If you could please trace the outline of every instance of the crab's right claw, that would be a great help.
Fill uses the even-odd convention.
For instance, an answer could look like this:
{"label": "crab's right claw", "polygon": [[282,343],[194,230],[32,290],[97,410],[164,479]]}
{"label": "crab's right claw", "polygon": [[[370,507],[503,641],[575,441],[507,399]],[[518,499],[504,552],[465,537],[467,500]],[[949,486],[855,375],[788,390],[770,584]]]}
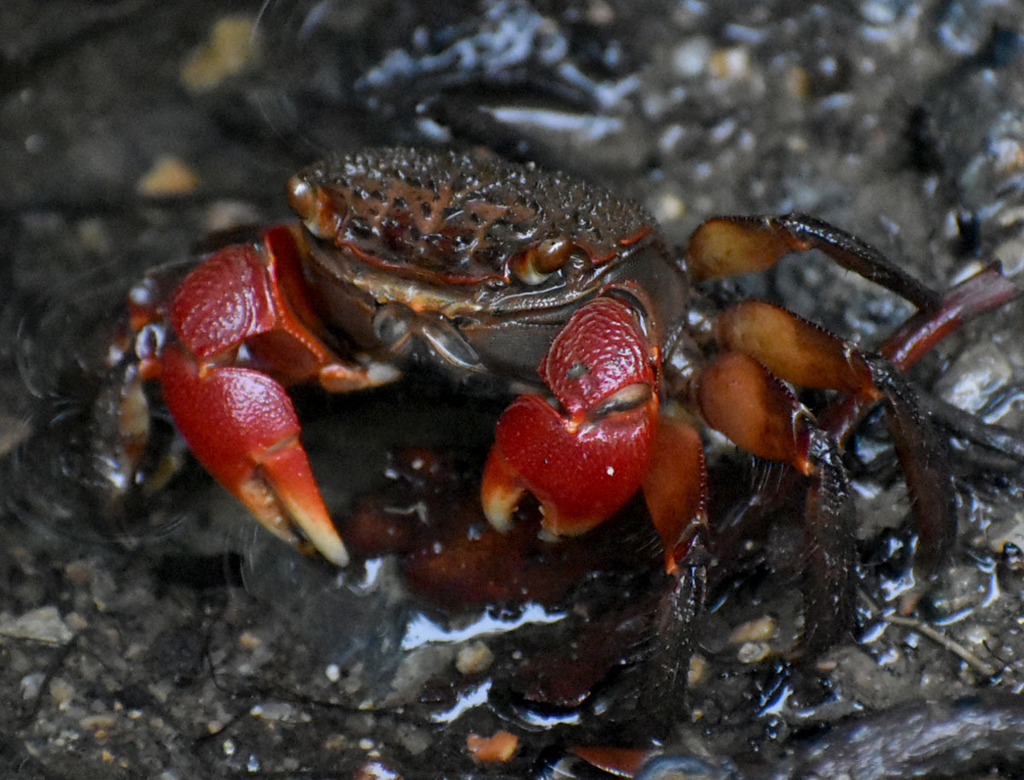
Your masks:
{"label": "crab's right claw", "polygon": [[161,375],[164,400],[188,446],[200,463],[268,529],[293,545],[301,546],[303,536],[327,559],[342,567],[348,562],[348,553],[332,522],[310,468],[306,453],[299,440],[300,426],[292,404],[283,387],[268,375],[246,368],[213,365],[202,368],[180,348],[172,344],[163,350]]}

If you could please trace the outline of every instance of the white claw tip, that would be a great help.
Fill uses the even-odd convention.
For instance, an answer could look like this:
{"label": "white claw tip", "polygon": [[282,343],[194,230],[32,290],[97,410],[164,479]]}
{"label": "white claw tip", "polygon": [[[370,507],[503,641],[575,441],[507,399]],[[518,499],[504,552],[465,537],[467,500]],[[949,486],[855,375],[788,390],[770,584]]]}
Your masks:
{"label": "white claw tip", "polygon": [[507,486],[503,489],[495,485],[485,485],[481,492],[482,506],[485,515],[490,525],[500,533],[507,533],[512,529],[513,516],[524,491],[516,486]]}
{"label": "white claw tip", "polygon": [[335,537],[333,541],[327,545],[323,546],[318,544],[317,548],[323,556],[336,565],[340,567],[344,567],[348,565],[350,559],[346,548],[340,538]]}

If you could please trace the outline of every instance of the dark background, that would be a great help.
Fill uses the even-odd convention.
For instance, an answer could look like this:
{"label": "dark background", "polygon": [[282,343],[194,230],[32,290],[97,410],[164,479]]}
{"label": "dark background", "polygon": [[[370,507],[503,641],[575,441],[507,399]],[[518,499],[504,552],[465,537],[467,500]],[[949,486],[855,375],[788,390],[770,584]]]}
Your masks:
{"label": "dark background", "polygon": [[[678,245],[703,218],[718,213],[811,212],[867,238],[934,287],[943,287],[997,257],[1019,284],[1024,272],[1024,16],[1017,2],[868,0],[835,4],[658,2],[483,3],[348,2],[322,3],[83,2],[5,0],[0,11],[0,446],[4,459],[4,544],[0,546],[0,774],[24,777],[345,777],[369,761],[410,774],[532,774],[574,740],[571,728],[533,731],[510,766],[477,768],[463,751],[465,724],[440,727],[423,714],[359,709],[360,696],[395,683],[393,664],[378,673],[343,648],[374,628],[379,616],[329,612],[333,577],[258,534],[210,481],[188,465],[171,493],[125,508],[80,455],[91,431],[97,334],[112,327],[114,306],[129,282],[154,265],[182,258],[211,229],[288,217],[281,187],[291,171],[325,153],[393,143],[481,145],[590,178],[646,205]],[[953,442],[963,544],[928,599],[938,638],[886,620],[901,607],[893,575],[866,567],[863,641],[839,646],[816,664],[791,666],[782,659],[800,592],[793,573],[729,594],[708,619],[699,653],[710,666],[679,710],[676,739],[725,755],[772,757],[807,727],[921,698],[945,699],[991,687],[1017,692],[1024,682],[1019,571],[1003,552],[1006,541],[1024,546],[1024,480],[1018,463],[981,459]],[[965,328],[913,374],[920,388],[1020,432],[1024,418],[1024,309],[1018,304]],[[814,256],[743,284],[868,345],[890,330],[910,308]],[[854,474],[866,543],[906,528],[906,497],[885,438],[867,436]],[[196,57],[226,16],[255,37],[251,58],[226,71]],[[324,422],[310,432],[314,457],[362,460],[360,453],[334,456],[339,436],[362,443],[374,427],[357,421],[337,434]],[[779,629],[749,641],[730,639],[734,627],[768,616]],[[188,171],[179,188],[146,177],[166,157]],[[522,728],[505,713],[481,707],[472,729]],[[736,481],[756,479],[739,459]],[[385,437],[366,446],[380,454],[390,446]]]}

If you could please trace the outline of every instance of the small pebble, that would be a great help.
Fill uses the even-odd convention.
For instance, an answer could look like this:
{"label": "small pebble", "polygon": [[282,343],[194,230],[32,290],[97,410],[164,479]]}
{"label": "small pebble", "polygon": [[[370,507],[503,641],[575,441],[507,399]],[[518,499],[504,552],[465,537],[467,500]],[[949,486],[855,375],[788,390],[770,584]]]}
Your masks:
{"label": "small pebble", "polygon": [[1024,237],[1015,236],[998,245],[994,250],[994,255],[1003,265],[1004,273],[1008,276],[1015,276],[1024,270]]}
{"label": "small pebble", "polygon": [[687,677],[687,685],[690,687],[696,686],[706,677],[709,667],[707,660],[703,656],[697,655],[691,656]]}
{"label": "small pebble", "polygon": [[46,679],[46,675],[40,671],[26,675],[21,679],[20,684],[22,698],[26,700],[33,700],[37,698]]}
{"label": "small pebble", "polygon": [[74,633],[61,617],[55,606],[44,606],[25,613],[17,617],[6,615],[0,617],[0,635],[20,639],[25,639],[64,645],[72,640]]}
{"label": "small pebble", "polygon": [[489,737],[485,737],[472,733],[467,736],[467,748],[474,759],[481,763],[500,762],[506,762],[511,759],[518,747],[518,736],[506,731],[500,731]]}
{"label": "small pebble", "polygon": [[251,204],[236,200],[220,200],[211,204],[204,218],[203,229],[210,234],[259,223],[261,218],[259,211]]}
{"label": "small pebble", "polygon": [[771,652],[770,645],[766,642],[747,642],[741,645],[737,653],[737,657],[740,662],[746,664],[750,664],[757,663],[764,660],[770,656]]}
{"label": "small pebble", "polygon": [[354,775],[354,780],[400,780],[401,776],[377,760],[361,765]]}
{"label": "small pebble", "polygon": [[48,687],[48,692],[56,704],[59,710],[65,710],[73,699],[76,693],[75,689],[71,683],[61,677],[55,677],[50,680]]}
{"label": "small pebble", "polygon": [[245,648],[258,648],[263,644],[263,640],[259,636],[248,631],[243,631],[239,636],[238,641],[241,646]]}
{"label": "small pebble", "polygon": [[676,74],[685,78],[696,78],[704,69],[708,65],[712,55],[712,47],[709,41],[705,38],[697,36],[692,36],[674,50],[672,61],[673,69]]}
{"label": "small pebble", "polygon": [[968,349],[957,358],[948,374],[953,380],[940,381],[939,390],[949,402],[962,409],[973,411],[979,409],[996,390],[1010,382],[1013,376],[1013,369],[1006,357],[1006,349],[988,340],[975,345]]}
{"label": "small pebble", "polygon": [[324,749],[332,751],[342,751],[351,747],[351,740],[347,735],[339,733],[335,733],[328,736],[324,742]]}
{"label": "small pebble", "polygon": [[467,675],[483,672],[487,670],[493,662],[494,658],[493,654],[485,642],[477,641],[463,647],[458,652],[455,663],[460,674]]}
{"label": "small pebble", "polygon": [[771,639],[776,629],[776,620],[770,616],[763,617],[738,625],[731,634],[729,640],[730,644],[736,645],[749,642],[765,642]]}
{"label": "small pebble", "polygon": [[137,184],[136,189],[138,193],[145,196],[154,197],[181,195],[193,192],[199,185],[200,181],[199,177],[191,168],[178,158],[170,155],[164,155],[157,159],[148,172],[144,174]]}
{"label": "small pebble", "polygon": [[212,27],[207,41],[193,52],[183,65],[180,74],[182,83],[190,90],[202,91],[214,88],[226,78],[240,73],[257,54],[253,32],[253,19],[241,16],[227,16],[218,20]]}
{"label": "small pebble", "polygon": [[655,217],[659,222],[664,223],[672,222],[682,218],[686,212],[686,202],[681,198],[677,192],[667,190],[663,190],[653,199],[650,205]]}
{"label": "small pebble", "polygon": [[787,71],[785,75],[785,83],[787,92],[792,96],[799,99],[806,99],[810,93],[810,77],[806,69],[799,66],[794,66]]}
{"label": "small pebble", "polygon": [[255,717],[267,721],[302,721],[301,713],[297,713],[296,708],[292,705],[286,702],[268,702],[254,705],[250,710],[250,714]]}
{"label": "small pebble", "polygon": [[114,714],[108,713],[99,713],[83,717],[79,722],[82,729],[91,732],[96,739],[103,739],[109,736],[111,731],[115,726],[117,722],[117,718]]}
{"label": "small pebble", "polygon": [[748,76],[750,72],[750,55],[748,49],[741,47],[735,47],[716,50],[711,57],[710,64],[712,74],[715,78],[732,81],[739,81]]}

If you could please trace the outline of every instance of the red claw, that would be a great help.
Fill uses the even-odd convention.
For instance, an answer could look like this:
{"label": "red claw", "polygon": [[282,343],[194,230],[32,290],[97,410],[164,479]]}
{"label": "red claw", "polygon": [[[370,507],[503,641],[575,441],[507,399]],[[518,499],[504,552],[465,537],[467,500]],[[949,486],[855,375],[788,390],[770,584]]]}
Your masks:
{"label": "red claw", "polygon": [[[197,460],[269,530],[293,544],[300,544],[303,537],[328,559],[343,566],[349,557],[324,504],[299,437],[300,424],[283,385],[313,379],[335,381],[338,376],[356,386],[373,383],[356,369],[340,363],[304,322],[308,320],[296,277],[301,273],[297,233],[288,227],[272,227],[263,233],[260,241],[227,246],[211,255],[182,281],[170,302],[166,316],[178,339],[144,361],[142,370],[148,378],[160,378],[168,410]],[[148,320],[158,319],[160,312],[143,312]]]}
{"label": "red claw", "polygon": [[339,565],[347,563],[348,555],[325,506],[298,436],[300,428],[293,406],[283,387],[268,375],[249,369],[225,366],[211,366],[202,371],[180,347],[171,344],[162,354],[162,388],[165,402],[187,444],[200,463],[266,527],[293,545],[300,541],[292,529],[295,525],[324,556]]}
{"label": "red claw", "polygon": [[495,442],[485,468],[481,491],[485,514],[496,529],[506,529],[522,495],[528,491],[541,503],[544,529],[556,535],[578,535],[609,518],[639,490],[647,470],[657,426],[658,401],[654,386],[656,377],[647,337],[635,309],[612,297],[599,297],[579,309],[559,332],[537,370],[554,395],[557,406],[535,395],[522,395],[511,404],[497,424]]}

